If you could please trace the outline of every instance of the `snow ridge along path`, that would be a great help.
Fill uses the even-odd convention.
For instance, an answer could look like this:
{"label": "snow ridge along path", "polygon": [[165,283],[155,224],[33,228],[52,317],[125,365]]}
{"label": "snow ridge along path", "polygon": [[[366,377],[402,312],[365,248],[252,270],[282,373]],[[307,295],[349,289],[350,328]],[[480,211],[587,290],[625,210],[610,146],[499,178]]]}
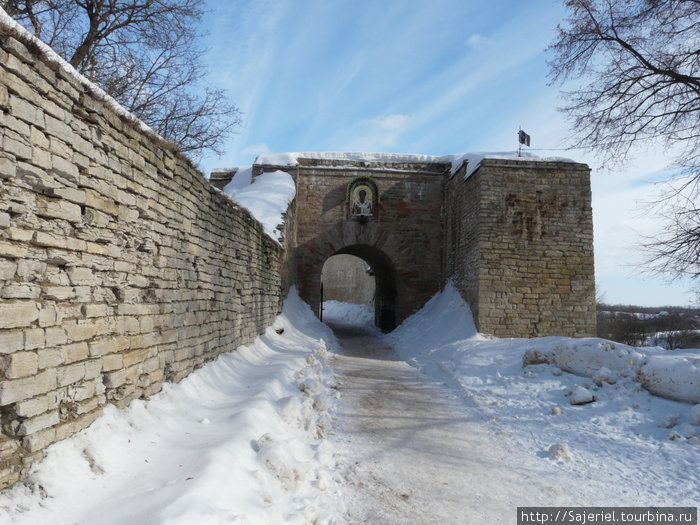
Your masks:
{"label": "snow ridge along path", "polygon": [[328,328],[319,323],[309,308],[292,289],[276,322],[251,344],[224,355],[202,367],[177,384],[164,384],[163,391],[147,401],[137,400],[121,411],[108,405],[103,416],[85,430],[48,448],[46,459],[33,466],[28,485],[19,484],[0,493],[0,525],[122,525],[127,524],[178,525],[343,524],[344,508],[342,486],[331,445],[322,438],[330,428],[330,411],[336,399],[332,374],[326,363],[337,342]]}

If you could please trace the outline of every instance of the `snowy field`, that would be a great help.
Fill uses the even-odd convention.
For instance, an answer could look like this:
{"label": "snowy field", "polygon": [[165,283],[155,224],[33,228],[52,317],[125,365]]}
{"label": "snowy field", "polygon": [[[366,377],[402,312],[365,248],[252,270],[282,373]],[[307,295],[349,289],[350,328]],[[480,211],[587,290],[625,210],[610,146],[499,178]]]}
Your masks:
{"label": "snowy field", "polygon": [[146,402],[137,400],[121,411],[109,406],[100,420],[75,436],[50,447],[46,459],[33,467],[29,487],[17,486],[0,494],[0,523],[22,525],[59,524],[242,524],[337,523],[344,510],[332,447],[322,438],[330,429],[329,409],[335,398],[332,374],[325,362],[336,341],[330,330],[315,319],[309,307],[292,292],[275,324],[251,345],[220,357],[177,384],[164,384],[164,390]]}

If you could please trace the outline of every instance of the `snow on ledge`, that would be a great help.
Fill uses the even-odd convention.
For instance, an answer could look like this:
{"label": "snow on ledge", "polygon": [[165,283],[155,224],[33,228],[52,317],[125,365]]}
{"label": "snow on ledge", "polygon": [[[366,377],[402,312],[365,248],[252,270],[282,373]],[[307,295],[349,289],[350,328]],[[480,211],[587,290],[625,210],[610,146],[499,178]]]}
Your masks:
{"label": "snow on ledge", "polygon": [[296,193],[296,189],[294,181],[290,175],[283,171],[278,171],[261,174],[251,181],[251,175],[252,167],[239,169],[233,179],[224,187],[223,192],[239,205],[248,210],[258,222],[262,223],[265,233],[279,243],[281,234],[278,228],[284,223],[283,215],[287,210]]}
{"label": "snow on ledge", "polygon": [[370,152],[286,152],[288,153],[266,154],[259,155],[253,164],[260,165],[285,166],[298,166],[298,159],[330,160],[360,162],[394,162],[417,163],[443,163],[448,162],[443,157],[439,157],[428,155],[414,154],[378,153]]}
{"label": "snow on ledge", "polygon": [[59,55],[48,45],[33,35],[11,17],[0,7],[0,27],[5,27],[18,36],[26,41],[30,42],[42,52],[48,61],[57,64],[61,70],[91,92],[107,106],[118,115],[133,123],[140,131],[153,137],[160,141],[170,143],[172,142],[165,139],[149,126],[126,109],[122,105],[109,95],[100,87],[77,71],[74,67]]}
{"label": "snow on ledge", "polygon": [[418,154],[407,154],[367,152],[293,152],[259,155],[254,162],[255,165],[265,165],[285,167],[299,166],[298,159],[330,160],[358,162],[381,162],[443,164],[451,164],[450,177],[454,176],[463,164],[467,161],[467,167],[464,178],[465,180],[471,176],[485,158],[521,161],[566,162],[576,162],[571,159],[562,157],[540,157],[531,153],[524,152],[519,155],[517,151],[508,152],[489,152],[467,153],[437,156]]}

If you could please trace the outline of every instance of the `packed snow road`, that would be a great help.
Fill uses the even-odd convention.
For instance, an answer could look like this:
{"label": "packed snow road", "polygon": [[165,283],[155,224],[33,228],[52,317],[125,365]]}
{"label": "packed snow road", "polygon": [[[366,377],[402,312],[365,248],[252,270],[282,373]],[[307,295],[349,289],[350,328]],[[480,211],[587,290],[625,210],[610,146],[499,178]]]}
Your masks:
{"label": "packed snow road", "polygon": [[556,504],[558,491],[530,475],[527,468],[514,469],[512,458],[514,453],[478,411],[468,409],[468,401],[459,398],[455,390],[425,375],[398,358],[397,352],[383,342],[373,328],[330,323],[342,346],[342,353],[335,357],[333,365],[342,399],[336,415],[336,438],[347,451],[348,463],[349,519],[353,523],[395,524],[404,523],[505,523],[514,521],[517,505]]}
{"label": "packed snow road", "polygon": [[[324,304],[324,317],[343,347],[332,363],[342,398],[336,410],[334,445],[344,454],[346,499],[351,523],[515,523],[518,506],[697,506],[700,502],[700,438],[700,404],[674,401],[652,395],[640,382],[640,376],[657,377],[651,385],[656,390],[691,398],[700,378],[700,350],[671,353],[652,348],[633,348],[596,338],[576,339],[557,337],[527,339],[493,339],[477,334],[468,307],[450,285],[390,334],[382,335],[371,326],[373,311],[360,305]],[[592,401],[579,405],[574,398],[578,391],[591,393]],[[561,369],[578,370],[578,376]]]}

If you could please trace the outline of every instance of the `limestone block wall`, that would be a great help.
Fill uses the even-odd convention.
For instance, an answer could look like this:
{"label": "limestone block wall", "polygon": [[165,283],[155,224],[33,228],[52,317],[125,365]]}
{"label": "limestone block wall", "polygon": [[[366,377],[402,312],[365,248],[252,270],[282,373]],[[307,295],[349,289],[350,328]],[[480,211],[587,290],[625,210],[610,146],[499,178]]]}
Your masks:
{"label": "limestone block wall", "polygon": [[486,159],[469,179],[463,180],[464,169],[448,182],[446,235],[450,253],[446,260],[446,275],[452,275],[457,286],[472,308],[478,330],[500,337],[515,337],[549,335],[586,336],[595,334],[595,296],[590,175],[588,166],[571,162],[547,162]]}
{"label": "limestone block wall", "polygon": [[135,398],[145,398],[161,389],[162,381],[177,381],[221,353],[248,343],[272,322],[281,305],[280,248],[245,210],[239,209],[204,179],[191,163],[170,146],[119,115],[90,90],[62,70],[20,35],[0,26],[0,489],[17,481],[48,445],[73,434],[93,422],[108,402],[122,407]]}

